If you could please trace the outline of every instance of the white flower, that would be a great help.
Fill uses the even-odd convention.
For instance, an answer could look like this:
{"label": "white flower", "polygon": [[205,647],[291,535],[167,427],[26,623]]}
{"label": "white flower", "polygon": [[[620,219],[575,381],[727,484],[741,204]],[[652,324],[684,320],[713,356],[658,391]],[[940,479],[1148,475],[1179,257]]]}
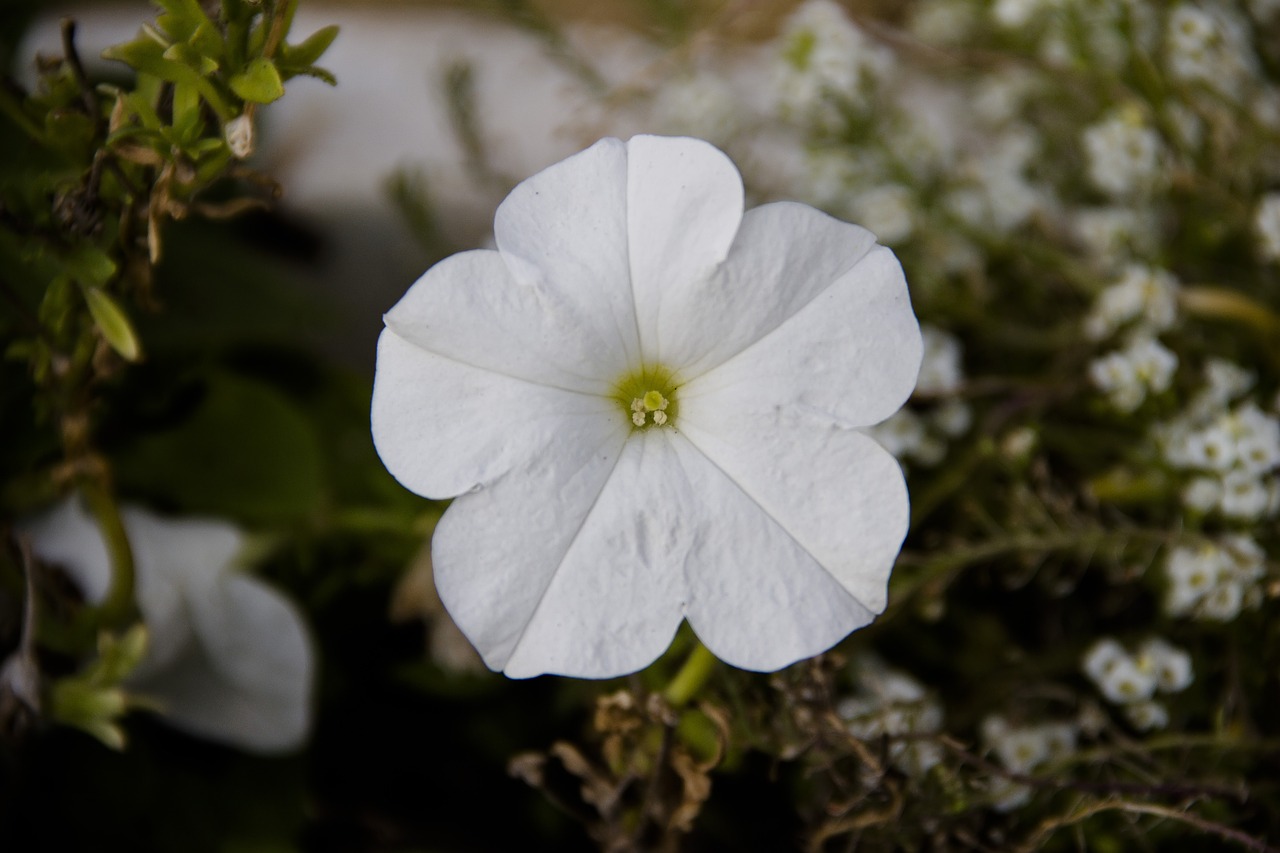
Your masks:
{"label": "white flower", "polygon": [[1168,724],[1169,718],[1167,708],[1160,702],[1149,700],[1130,704],[1124,707],[1124,712],[1134,728],[1140,731],[1147,731],[1165,728]]}
{"label": "white flower", "polygon": [[1174,646],[1159,638],[1150,638],[1139,647],[1138,654],[1139,659],[1145,666],[1149,666],[1155,671],[1158,691],[1168,693],[1180,692],[1190,685],[1194,678],[1191,657],[1187,652]]}
{"label": "white flower", "polygon": [[1266,260],[1280,261],[1280,193],[1273,193],[1263,197],[1255,212],[1253,223],[1259,242],[1259,251]]}
{"label": "white flower", "polygon": [[851,208],[855,216],[886,243],[897,243],[909,237],[914,229],[911,193],[906,187],[896,184],[888,184],[872,188],[855,196],[851,202]]}
{"label": "white flower", "polygon": [[445,606],[491,668],[519,678],[546,672],[606,678],[642,668],[660,655],[685,617],[711,652],[737,667],[768,671],[823,651],[884,609],[888,574],[907,529],[907,495],[899,466],[889,453],[856,429],[887,419],[912,391],[922,346],[899,264],[867,231],[794,203],[772,203],[742,214],[742,181],[727,156],[699,140],[640,136],[625,142],[609,138],[519,184],[496,211],[496,250],[457,254],[429,270],[385,317],[373,394],[372,435],[383,461],[402,484],[429,498],[458,497],[437,526],[432,550],[437,587]]}
{"label": "white flower", "polygon": [[963,383],[962,346],[958,338],[948,332],[925,323],[921,328],[924,350],[916,391],[921,394],[937,395],[953,394]]}
{"label": "white flower", "polygon": [[887,77],[894,64],[893,54],[865,36],[839,5],[831,0],[806,0],[789,16],[780,37],[779,56],[774,71],[776,75],[777,103],[782,112],[808,116],[822,124],[838,123],[843,114],[829,99],[834,97],[847,104],[862,107],[866,105],[869,92],[879,80]]}
{"label": "white flower", "polygon": [[[204,738],[263,753],[294,749],[306,739],[310,726],[314,655],[301,615],[285,597],[261,581],[234,570],[234,560],[244,541],[238,529],[224,522],[199,519],[166,519],[137,508],[125,508],[121,513],[135,562],[137,604],[148,630],[147,656],[129,678],[130,689],[156,701],[165,720],[172,726]],[[100,529],[73,498],[26,526],[34,552],[43,560],[62,566],[91,603],[104,601],[111,579],[110,559]]]}
{"label": "white flower", "polygon": [[1095,360],[1089,366],[1089,376],[1097,388],[1107,394],[1111,404],[1120,412],[1130,412],[1138,408],[1150,392],[1163,392],[1169,388],[1177,365],[1177,356],[1153,338],[1142,338],[1131,343],[1124,349]]}
{"label": "white flower", "polygon": [[1160,175],[1162,147],[1158,133],[1147,125],[1141,112],[1136,109],[1121,108],[1114,111],[1103,120],[1085,129],[1082,138],[1088,161],[1088,175],[1096,187],[1112,195],[1121,196],[1150,187]]}
{"label": "white flower", "polygon": [[1179,285],[1176,279],[1166,271],[1134,264],[1127,267],[1119,280],[1101,292],[1085,322],[1086,335],[1095,341],[1108,336],[1130,321],[1137,320],[1152,333],[1167,330],[1176,320]]}

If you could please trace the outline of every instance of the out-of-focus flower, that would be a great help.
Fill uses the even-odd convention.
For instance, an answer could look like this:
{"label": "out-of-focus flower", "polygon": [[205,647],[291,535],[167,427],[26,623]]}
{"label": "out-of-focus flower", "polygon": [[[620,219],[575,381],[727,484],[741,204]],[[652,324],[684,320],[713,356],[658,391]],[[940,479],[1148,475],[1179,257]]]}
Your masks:
{"label": "out-of-focus flower", "polygon": [[1280,261],[1280,193],[1272,193],[1263,197],[1254,214],[1253,224],[1259,242],[1258,247],[1261,254],[1266,260]]}
{"label": "out-of-focus flower", "polygon": [[[1049,762],[1063,758],[1075,750],[1078,729],[1074,723],[1054,722],[1028,726],[1011,726],[1000,716],[989,716],[983,720],[981,727],[982,739],[1004,768],[1015,773],[1029,774]],[[1000,811],[1010,811],[1026,803],[1031,798],[1031,790],[1028,786],[1006,779],[995,779],[991,791],[994,807]]]}
{"label": "out-of-focus flower", "polygon": [[1177,280],[1168,272],[1139,265],[1129,265],[1119,280],[1102,291],[1085,321],[1085,334],[1094,341],[1107,337],[1126,324],[1135,321],[1142,327],[1153,333],[1164,331],[1172,326],[1177,317],[1177,300],[1179,288]]}
{"label": "out-of-focus flower", "polygon": [[922,685],[907,673],[889,667],[876,657],[864,656],[854,661],[853,668],[858,689],[853,695],[842,700],[837,707],[837,714],[847,722],[850,733],[863,740],[885,737],[890,739],[888,750],[889,758],[900,770],[910,775],[922,775],[942,761],[943,751],[939,743],[925,740],[921,736],[939,732],[943,722],[942,706],[936,699],[929,697]]}
{"label": "out-of-focus flower", "polygon": [[1121,108],[1084,130],[1082,138],[1088,161],[1088,175],[1096,187],[1112,195],[1121,196],[1152,187],[1160,176],[1163,148],[1158,133],[1147,124],[1142,114],[1135,109]]}
{"label": "out-of-focus flower", "polygon": [[1149,393],[1158,393],[1169,389],[1177,364],[1177,356],[1153,338],[1139,338],[1123,349],[1093,361],[1089,366],[1089,375],[1095,386],[1106,394],[1112,406],[1123,413],[1132,412],[1145,401]]}
{"label": "out-of-focus flower", "polygon": [[911,393],[922,347],[900,266],[871,233],[792,202],[767,205],[742,214],[742,181],[727,156],[699,140],[638,136],[626,143],[610,138],[524,181],[502,203],[494,221],[497,250],[460,253],[430,269],[389,313],[380,341],[372,410],[374,441],[387,468],[409,489],[434,499],[458,496],[437,527],[432,549],[436,583],[445,606],[491,667],[518,678],[548,672],[603,678],[642,668],[663,651],[684,617],[714,654],[745,669],[770,670],[822,651],[884,609],[888,574],[906,532],[908,502],[900,467],[885,450],[858,430],[890,416]]}
{"label": "out-of-focus flower", "polygon": [[1190,654],[1161,639],[1153,637],[1144,642],[1133,655],[1113,638],[1104,638],[1094,643],[1084,655],[1082,669],[1109,702],[1123,707],[1125,715],[1136,729],[1144,731],[1165,727],[1168,723],[1168,712],[1164,705],[1151,699],[1156,692],[1175,693],[1184,690],[1194,679]]}
{"label": "out-of-focus flower", "polygon": [[[266,584],[235,569],[234,562],[244,542],[240,531],[225,522],[201,519],[166,519],[137,508],[126,508],[121,512],[135,561],[137,604],[149,632],[147,655],[129,677],[129,689],[152,700],[168,724],[198,736],[259,753],[291,750],[303,743],[310,729],[314,656],[302,617],[290,601]],[[25,526],[34,551],[42,560],[62,566],[90,603],[105,600],[112,576],[106,542],[94,521],[73,498]]]}

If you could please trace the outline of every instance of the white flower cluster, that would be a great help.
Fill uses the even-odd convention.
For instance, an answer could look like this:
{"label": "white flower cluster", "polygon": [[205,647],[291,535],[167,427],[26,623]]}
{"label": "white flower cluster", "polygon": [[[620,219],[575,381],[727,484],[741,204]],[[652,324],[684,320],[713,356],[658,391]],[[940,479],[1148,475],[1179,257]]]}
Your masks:
{"label": "white flower cluster", "polygon": [[779,109],[783,112],[791,111],[822,124],[836,124],[844,107],[867,107],[869,91],[893,69],[893,55],[889,50],[874,43],[849,19],[842,8],[831,0],[807,0],[788,18],[780,38],[780,47],[773,70]]}
{"label": "white flower cluster", "polygon": [[1129,324],[1153,334],[1169,329],[1177,318],[1177,303],[1180,286],[1176,278],[1166,270],[1135,264],[1127,266],[1118,280],[1100,293],[1092,309],[1085,319],[1084,332],[1090,340],[1102,340]]}
{"label": "white flower cluster", "polygon": [[1157,692],[1167,694],[1180,692],[1191,684],[1194,678],[1190,654],[1158,638],[1147,639],[1132,655],[1114,638],[1105,638],[1096,642],[1084,655],[1082,669],[1108,701],[1122,707],[1127,718],[1136,729],[1146,731],[1165,727],[1168,723],[1168,708],[1153,698]]}
{"label": "white flower cluster", "polygon": [[1089,376],[1095,387],[1107,395],[1109,403],[1120,412],[1127,413],[1138,409],[1150,394],[1163,392],[1169,388],[1178,364],[1177,356],[1153,337],[1141,337],[1134,340],[1126,347],[1091,362],[1088,369]]}
{"label": "white flower cluster", "polygon": [[1159,134],[1148,122],[1141,109],[1135,106],[1125,106],[1112,111],[1101,121],[1083,130],[1082,140],[1087,157],[1089,178],[1097,188],[1113,196],[1125,196],[1152,188],[1163,173],[1162,165],[1163,147]]}
{"label": "white flower cluster", "polygon": [[1240,98],[1243,82],[1257,75],[1256,61],[1249,38],[1249,24],[1236,13],[1221,2],[1206,6],[1183,3],[1173,9],[1166,21],[1165,60],[1170,75],[1177,79],[1202,84],[1222,94]]}
{"label": "white flower cluster", "polygon": [[1198,513],[1217,512],[1227,519],[1250,521],[1280,514],[1280,483],[1275,472],[1280,463],[1280,418],[1267,414],[1250,400],[1227,409],[1229,403],[1251,388],[1254,380],[1250,373],[1229,362],[1214,359],[1207,367],[1208,385],[1196,396],[1181,417],[1157,428],[1156,438],[1168,465],[1192,475],[1182,493],[1183,504]]}
{"label": "white flower cluster", "polygon": [[901,739],[907,735],[926,735],[939,732],[944,721],[941,703],[927,695],[925,688],[907,673],[889,667],[876,657],[867,655],[854,662],[858,690],[853,696],[843,699],[837,706],[837,714],[847,722],[850,733],[863,741],[884,737],[889,738],[888,757],[898,769],[911,776],[921,776],[942,761],[943,748],[936,742],[920,739]]}
{"label": "white flower cluster", "polygon": [[1238,534],[1224,537],[1219,544],[1207,543],[1198,547],[1177,547],[1170,552],[1165,565],[1168,586],[1164,607],[1169,615],[1177,617],[1189,616],[1203,620],[1225,622],[1235,619],[1243,608],[1258,608],[1263,600],[1260,582],[1265,574],[1265,553],[1255,540],[1246,535]]}
{"label": "white flower cluster", "polygon": [[[1017,727],[1009,725],[1001,716],[989,716],[982,722],[981,731],[984,742],[1005,769],[1018,774],[1030,774],[1049,762],[1063,758],[1074,752],[1076,746],[1077,724],[1066,722],[1057,722]],[[1030,800],[1032,790],[1027,785],[1008,779],[993,780],[991,791],[994,806],[997,810],[1005,812],[1018,808]]]}
{"label": "white flower cluster", "polygon": [[924,354],[916,388],[916,396],[937,400],[936,404],[922,413],[913,408],[905,407],[887,420],[865,431],[900,460],[915,462],[926,467],[937,465],[945,456],[948,440],[959,437],[967,432],[972,422],[972,411],[965,401],[955,396],[963,382],[962,347],[956,336],[930,325],[922,323],[921,330],[924,346]]}

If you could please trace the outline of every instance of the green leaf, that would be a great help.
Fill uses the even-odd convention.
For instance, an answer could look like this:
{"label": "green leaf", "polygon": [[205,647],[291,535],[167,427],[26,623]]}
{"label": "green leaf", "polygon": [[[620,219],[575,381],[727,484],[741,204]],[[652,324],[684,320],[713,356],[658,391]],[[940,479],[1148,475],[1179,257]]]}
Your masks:
{"label": "green leaf", "polygon": [[202,54],[199,50],[184,42],[178,42],[168,47],[162,54],[163,58],[173,62],[178,62],[190,68],[200,75],[205,76],[217,70],[218,64],[210,58]]}
{"label": "green leaf", "polygon": [[233,76],[229,82],[230,86],[235,93],[245,101],[265,104],[273,101],[284,95],[284,88],[278,71],[271,61],[261,57],[251,61],[243,73]]}
{"label": "green leaf", "polygon": [[117,470],[123,487],[161,501],[177,503],[186,511],[227,516],[253,522],[278,522],[306,517],[318,509],[324,493],[321,451],[311,424],[283,394],[269,385],[228,374],[215,374],[207,384],[205,396],[185,422],[167,431],[145,436],[117,456]]}
{"label": "green leaf", "polygon": [[287,79],[298,76],[307,76],[319,79],[331,86],[337,86],[337,79],[332,73],[325,69],[317,66],[311,66],[299,67],[281,64],[280,68],[285,78]]}
{"label": "green leaf", "polygon": [[282,65],[286,61],[289,65],[303,67],[312,65],[319,59],[332,43],[339,33],[339,26],[331,25],[317,31],[297,45],[286,45],[281,48]]}
{"label": "green leaf", "polygon": [[86,303],[97,327],[109,345],[128,361],[137,361],[141,353],[138,338],[125,312],[112,297],[100,288],[90,285],[82,286]]}

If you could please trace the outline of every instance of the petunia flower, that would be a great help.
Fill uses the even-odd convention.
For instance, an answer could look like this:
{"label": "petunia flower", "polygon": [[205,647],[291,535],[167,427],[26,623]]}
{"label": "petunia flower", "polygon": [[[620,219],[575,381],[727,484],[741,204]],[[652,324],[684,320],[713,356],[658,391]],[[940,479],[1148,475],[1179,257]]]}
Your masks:
{"label": "petunia flower", "polygon": [[[147,655],[127,679],[130,691],[150,699],[171,726],[204,738],[261,753],[285,751],[301,745],[310,730],[313,650],[300,613],[284,596],[261,581],[233,570],[233,561],[243,545],[243,535],[231,525],[217,520],[161,518],[141,509],[126,507],[121,514],[134,556],[137,604],[148,630]],[[110,558],[100,529],[74,498],[24,526],[36,555],[65,569],[89,602],[99,603],[106,597],[111,578]]]}
{"label": "petunia flower", "polygon": [[445,607],[491,668],[519,678],[548,672],[596,679],[636,671],[663,653],[684,618],[712,653],[737,667],[768,672],[823,651],[884,610],[890,571],[908,527],[908,497],[899,464],[860,428],[883,421],[900,407],[914,386],[921,359],[921,338],[898,260],[867,231],[797,203],[771,203],[744,213],[742,179],[727,156],[699,139],[636,136],[627,142],[608,138],[518,184],[495,213],[495,250],[461,252],[432,267],[385,316],[373,393],[372,434],[383,463],[406,488],[432,499],[456,498],[436,528],[432,550],[437,587]]}

